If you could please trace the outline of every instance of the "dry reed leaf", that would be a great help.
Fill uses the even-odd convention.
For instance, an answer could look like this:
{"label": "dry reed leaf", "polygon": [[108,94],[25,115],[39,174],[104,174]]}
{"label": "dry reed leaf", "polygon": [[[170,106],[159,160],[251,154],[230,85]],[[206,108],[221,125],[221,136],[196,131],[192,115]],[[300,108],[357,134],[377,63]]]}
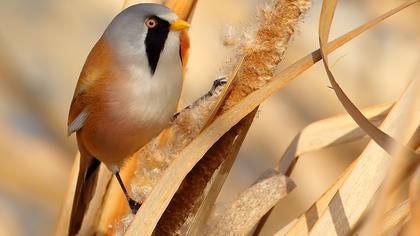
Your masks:
{"label": "dry reed leaf", "polygon": [[419,225],[420,215],[420,206],[419,208],[420,202],[419,203],[420,197],[420,190],[419,186],[420,180],[420,168],[419,165],[411,178],[409,185],[409,199],[407,202],[407,208],[412,211],[411,212],[411,216],[407,223],[408,224],[405,224],[401,231],[399,235],[417,235],[420,229]]}
{"label": "dry reed leaf", "polygon": [[[319,50],[317,50],[288,67],[273,78],[274,80],[249,95],[238,104],[217,119],[181,152],[169,168],[165,172],[161,179],[144,203],[142,207],[127,231],[127,235],[139,233],[146,234],[151,233],[161,214],[183,179],[200,158],[199,156],[204,154],[214,143],[217,140],[231,127],[255,108],[263,101],[277,91],[284,87],[292,80],[321,59]],[[375,25],[396,12],[392,11],[365,24],[329,43],[328,52],[331,52]]]}
{"label": "dry reed leaf", "polygon": [[222,91],[220,96],[215,106],[210,115],[208,120],[203,129],[210,125],[220,110],[221,107],[225,101],[228,95],[231,91],[233,86],[236,81],[238,72],[242,67],[243,62],[244,58],[241,58],[231,74],[225,86]]}
{"label": "dry reed leaf", "polygon": [[[346,114],[332,117],[311,123],[300,132],[299,133],[288,147],[275,168],[282,173],[290,176],[292,169],[291,169],[298,157],[306,153],[325,148],[357,140],[366,136],[366,134],[353,120],[350,115]],[[378,125],[383,121],[394,103],[388,103],[386,104],[378,105],[363,109],[362,112],[373,124]]]}
{"label": "dry reed leaf", "polygon": [[[235,160],[243,141],[254,118],[256,110],[244,118],[210,148],[209,152],[218,153],[219,155],[212,158],[203,158],[188,174],[177,193],[173,197],[169,206],[159,222],[155,231],[157,235],[169,235],[173,234],[180,235],[200,235],[201,231],[205,224],[220,190]],[[199,187],[205,186],[204,191]],[[221,165],[219,160],[223,160]]]}
{"label": "dry reed leaf", "polygon": [[[372,210],[371,211],[369,221],[365,223],[365,227],[364,229],[367,234],[378,234],[381,230],[385,216],[384,209],[388,209],[389,207],[394,205],[395,199],[395,192],[399,189],[401,189],[401,184],[412,175],[412,173],[419,167],[420,158],[413,158],[405,156],[404,151],[397,149],[390,165],[391,166],[379,192]],[[416,181],[416,174],[411,178],[410,187],[410,201],[415,202],[418,190],[415,185],[420,182]],[[417,139],[420,132],[420,127],[419,125],[408,143],[408,147],[414,150],[418,149],[418,144]],[[420,97],[414,98],[410,105],[416,109],[416,108],[420,107]],[[403,123],[400,128],[402,134],[406,130]],[[415,118],[407,115],[406,120],[414,119]],[[418,77],[416,81],[420,80]],[[410,122],[405,122],[406,124]]]}
{"label": "dry reed leaf", "polygon": [[[402,230],[403,226],[407,223],[410,218],[410,205],[408,199],[406,199],[390,209],[384,214],[384,219],[383,223],[378,231],[377,230],[378,235],[397,235]],[[356,224],[349,234],[350,235],[369,235],[365,228],[363,228],[365,221],[370,219],[369,212],[365,212],[365,213]]]}
{"label": "dry reed leaf", "polygon": [[[319,38],[322,60],[323,58],[324,67],[326,71],[332,87],[342,105],[360,127],[385,150],[391,155],[394,153],[393,149],[396,148],[402,152],[408,158],[416,158],[417,155],[410,149],[402,145],[390,136],[379,129],[369,122],[369,121],[351,101],[341,88],[334,77],[329,67],[328,61],[328,57],[326,53],[327,49],[327,44],[332,21],[336,6],[336,0],[326,1],[324,0],[323,3],[320,17],[319,32]],[[409,1],[400,7],[406,7],[418,2],[418,0]]]}
{"label": "dry reed leaf", "polygon": [[[389,166],[389,157],[381,148],[371,141],[357,161],[356,165],[337,192],[336,192],[328,205],[329,211],[324,211],[315,224],[310,233],[312,235],[344,234],[349,232],[361,216],[368,205],[374,194],[385,177],[386,171]],[[381,128],[391,135],[397,135],[399,131],[402,118],[412,115],[412,111],[414,111],[413,117],[417,118],[407,123],[407,134],[402,137],[397,137],[401,142],[406,143],[414,133],[420,121],[420,110],[413,109],[411,101],[417,96],[420,85],[420,80],[413,80],[402,96],[393,108],[381,126]]]}
{"label": "dry reed leaf", "polygon": [[408,200],[406,200],[390,210],[386,213],[385,218],[385,219],[381,228],[381,235],[396,235],[401,229],[404,224],[409,220],[410,210],[410,205]]}
{"label": "dry reed leaf", "polygon": [[[395,158],[396,161],[403,158],[413,159],[418,158],[412,150],[402,145],[393,138],[376,127],[368,121],[347,96],[338,84],[329,68],[328,62],[328,58],[324,53],[326,43],[328,39],[332,21],[336,6],[336,1],[323,1],[320,19],[319,30],[319,40],[324,67],[326,71],[331,84],[338,98],[346,110],[363,130],[385,150],[391,155],[395,154],[395,148],[401,153],[402,158]],[[371,219],[373,223],[368,231],[374,235],[378,234],[383,220],[383,212],[387,205],[391,188],[397,184],[400,176],[402,176],[401,172],[397,171],[392,171],[390,177],[385,179],[384,193],[379,195],[379,199],[378,202],[374,208],[374,213]],[[339,227],[346,227],[346,221],[340,223]],[[413,4],[418,1],[412,1],[407,4]],[[401,168],[401,166],[397,165],[392,168]],[[347,230],[345,229],[335,229],[338,230]],[[411,114],[407,114],[409,118]],[[410,122],[406,122],[406,124],[410,124]]]}
{"label": "dry reed leaf", "polygon": [[273,235],[274,236],[284,236],[298,221],[298,219],[295,219],[291,221],[285,226],[280,230]]}
{"label": "dry reed leaf", "polygon": [[[188,235],[197,234],[204,225],[209,212],[238,153],[242,142],[252,121],[256,111],[256,108],[253,113],[247,116],[231,129],[211,148],[186,177],[158,224],[155,231],[156,235],[178,235],[188,231]],[[230,92],[224,100],[220,100],[221,110],[215,110],[214,115],[223,113],[251,92],[266,84],[270,80],[277,65],[280,61],[287,47],[288,42],[301,16],[309,7],[308,1],[296,0],[281,1],[275,0],[270,7],[266,8],[256,22],[260,22],[254,37],[243,49],[244,59],[242,66],[236,66],[239,70]],[[224,170],[215,173],[220,167]],[[216,181],[210,182],[213,178]],[[226,90],[231,88],[226,86]]]}
{"label": "dry reed leaf", "polygon": [[[283,155],[280,159],[275,168],[277,170],[281,173],[290,176],[297,161],[300,156],[306,153],[324,148],[349,142],[365,137],[366,135],[352,119],[347,113],[346,114],[332,117],[317,121],[312,123],[307,126],[296,136],[288,147]],[[373,106],[362,110],[364,115],[375,125],[379,125],[387,115],[393,104],[393,102],[381,105]],[[260,221],[253,235],[259,235],[266,221],[271,213],[271,210]]]}
{"label": "dry reed leaf", "polygon": [[[408,217],[410,212],[409,203],[408,201],[405,201],[393,208],[386,213],[386,217],[384,222],[382,234],[380,235],[394,235],[395,233],[390,234],[393,232],[398,231],[401,226],[408,220]],[[287,234],[287,232],[297,224],[298,224],[299,219],[295,219],[276,233],[273,235],[278,236],[283,236]],[[305,235],[305,232],[301,231],[300,233],[296,232],[290,235]]]}
{"label": "dry reed leaf", "polygon": [[[370,216],[367,222],[365,222],[364,232],[371,235],[375,234],[379,234],[382,230],[383,223],[385,219],[384,209],[389,209],[389,207],[394,205],[395,200],[395,194],[397,190],[401,190],[402,183],[411,176],[413,172],[419,165],[419,159],[411,158],[404,156],[404,152],[397,150],[391,161],[387,176],[386,176],[381,188],[376,195],[378,195],[372,208],[370,211]],[[418,194],[419,190],[417,184],[419,183],[418,176],[414,175],[411,179],[410,184],[410,202],[415,206],[417,202]],[[420,107],[420,96],[417,100],[411,101],[410,104],[413,108]],[[415,150],[416,147],[411,147],[412,141],[419,129],[418,126],[407,146]],[[404,133],[406,129],[403,124],[399,132]],[[406,115],[407,121],[414,118]],[[420,93],[420,89],[418,89],[418,93]],[[420,77],[416,79],[419,81]],[[413,112],[415,116],[417,114]],[[410,122],[405,122],[406,124]],[[416,84],[420,85],[420,83]]]}
{"label": "dry reed leaf", "polygon": [[190,21],[196,5],[197,1],[198,0],[165,0],[161,2],[178,14],[177,15],[181,18],[184,19],[185,19]]}
{"label": "dry reed leaf", "polygon": [[418,166],[412,177],[410,181],[409,188],[409,198],[412,209],[414,207],[416,202],[420,199],[420,166]]}
{"label": "dry reed leaf", "polygon": [[236,200],[226,207],[221,207],[220,211],[215,213],[214,217],[210,218],[207,227],[201,235],[245,235],[249,233],[261,217],[277,203],[280,199],[284,197],[296,187],[292,180],[274,170],[268,170],[261,176],[257,182],[242,193]]}
{"label": "dry reed leaf", "polygon": [[296,235],[308,235],[310,231],[317,221],[322,214],[327,210],[329,202],[331,201],[336,193],[353,170],[356,165],[359,158],[364,155],[362,152],[362,155],[350,165],[332,186],[325,192],[323,194],[307,211],[298,218],[298,221],[284,234],[292,236]]}

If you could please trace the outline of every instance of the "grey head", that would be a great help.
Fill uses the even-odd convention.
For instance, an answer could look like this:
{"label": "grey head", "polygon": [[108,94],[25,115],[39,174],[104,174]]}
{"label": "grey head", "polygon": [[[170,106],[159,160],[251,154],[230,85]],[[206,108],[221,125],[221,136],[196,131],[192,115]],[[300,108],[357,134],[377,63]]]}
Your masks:
{"label": "grey head", "polygon": [[[178,16],[165,6],[159,4],[147,3],[134,5],[124,10],[114,18],[105,31],[103,38],[107,41],[122,63],[133,63],[138,66],[142,64],[150,69],[151,74],[154,74],[162,51],[168,38],[168,34],[178,34],[177,29],[173,30],[172,26],[179,20]],[[170,37],[179,39],[179,37]],[[147,57],[147,62],[144,61]]]}

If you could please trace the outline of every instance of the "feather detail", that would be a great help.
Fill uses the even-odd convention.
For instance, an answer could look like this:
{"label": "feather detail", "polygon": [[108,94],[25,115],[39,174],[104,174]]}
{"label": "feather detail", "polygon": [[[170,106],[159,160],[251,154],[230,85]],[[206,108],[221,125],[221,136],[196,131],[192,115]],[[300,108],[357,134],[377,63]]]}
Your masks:
{"label": "feather detail", "polygon": [[67,135],[69,136],[73,133],[79,130],[83,127],[85,123],[89,113],[87,108],[85,108],[68,126]]}

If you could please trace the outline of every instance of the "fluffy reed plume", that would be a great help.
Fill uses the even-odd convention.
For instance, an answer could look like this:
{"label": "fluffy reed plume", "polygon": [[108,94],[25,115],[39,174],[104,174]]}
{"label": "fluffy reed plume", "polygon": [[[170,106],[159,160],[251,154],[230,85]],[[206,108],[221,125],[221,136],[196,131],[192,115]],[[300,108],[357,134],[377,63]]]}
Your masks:
{"label": "fluffy reed plume", "polygon": [[270,208],[274,206],[277,201],[284,197],[295,188],[295,184],[287,177],[273,170],[267,170],[256,183],[240,195],[236,201],[225,207],[219,207],[217,209],[209,220],[203,232],[204,235],[244,235],[248,234],[259,220]]}

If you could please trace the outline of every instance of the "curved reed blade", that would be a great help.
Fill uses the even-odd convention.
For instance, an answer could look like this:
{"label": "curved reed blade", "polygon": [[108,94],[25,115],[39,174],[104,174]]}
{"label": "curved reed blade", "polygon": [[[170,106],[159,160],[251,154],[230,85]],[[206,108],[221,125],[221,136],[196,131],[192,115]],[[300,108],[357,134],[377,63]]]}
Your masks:
{"label": "curved reed blade", "polygon": [[[320,17],[319,32],[319,40],[324,67],[327,73],[330,83],[336,94],[338,99],[346,110],[352,117],[357,124],[380,146],[391,155],[396,155],[398,152],[402,158],[398,158],[395,156],[396,161],[395,165],[392,165],[392,169],[396,168],[399,170],[391,171],[390,176],[385,179],[384,187],[377,201],[371,220],[373,224],[368,231],[368,235],[375,235],[379,233],[382,225],[384,215],[384,211],[387,207],[387,202],[390,202],[391,189],[400,181],[404,171],[402,167],[404,161],[398,162],[399,159],[406,159],[411,160],[420,159],[420,155],[417,155],[412,149],[408,148],[392,137],[376,127],[364,116],[348,97],[339,85],[329,67],[328,60],[328,56],[323,52],[325,52],[334,13],[336,6],[336,1],[323,1],[323,3]],[[405,4],[409,6],[419,1],[410,1]],[[403,124],[410,124],[410,121],[404,121]],[[406,130],[406,127],[401,127],[401,130]],[[412,101],[415,105],[416,103],[413,97]],[[412,116],[407,116],[409,120]],[[350,226],[352,222],[349,222]]]}

